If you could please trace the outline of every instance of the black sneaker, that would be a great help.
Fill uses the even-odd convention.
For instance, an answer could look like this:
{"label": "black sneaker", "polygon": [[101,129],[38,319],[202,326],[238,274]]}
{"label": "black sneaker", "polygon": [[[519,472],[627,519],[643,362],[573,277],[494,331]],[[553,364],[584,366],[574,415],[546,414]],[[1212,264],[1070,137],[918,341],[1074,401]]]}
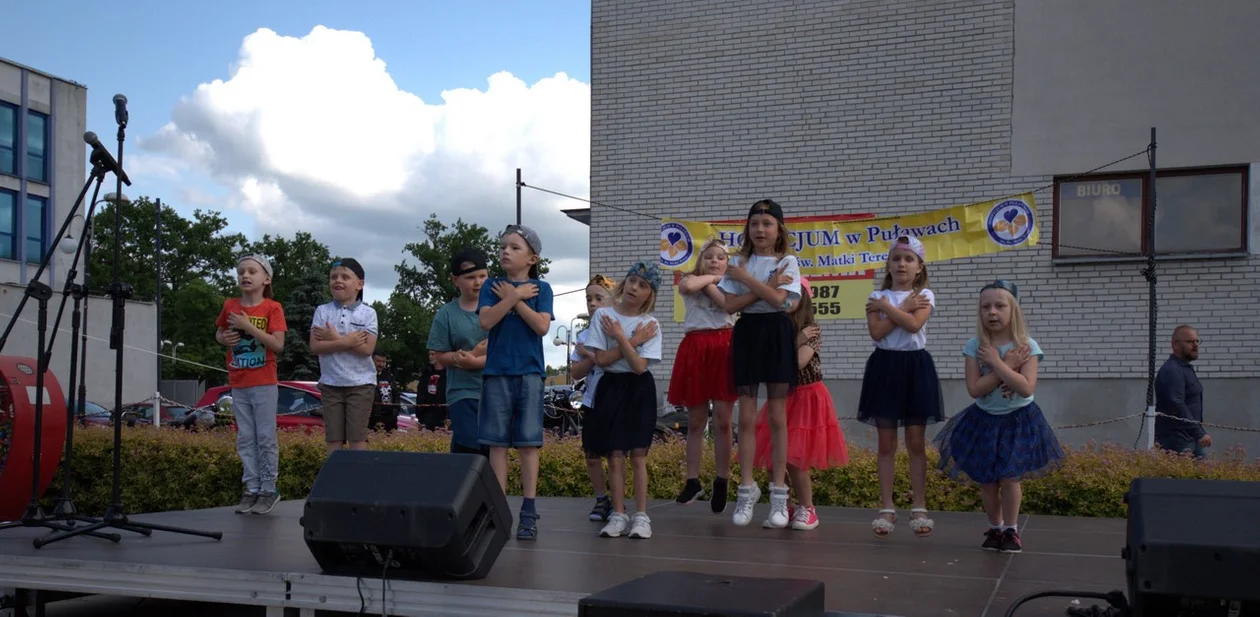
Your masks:
{"label": "black sneaker", "polygon": [[713,513],[718,514],[723,513],[727,505],[728,491],[728,478],[718,477],[714,479],[711,501],[711,509]]}
{"label": "black sneaker", "polygon": [[676,499],[677,503],[683,505],[689,504],[703,498],[703,489],[698,479],[694,478],[689,478],[684,487]]}
{"label": "black sneaker", "polygon": [[277,492],[263,492],[258,495],[257,501],[250,511],[251,513],[260,515],[269,513],[275,506],[278,502],[280,498]]}
{"label": "black sneaker", "polygon": [[589,520],[599,522],[604,522],[608,520],[612,510],[612,505],[609,497],[598,497],[595,504],[588,516]]}
{"label": "black sneaker", "polygon": [[1022,542],[1016,529],[1012,528],[1007,528],[1002,534],[1000,551],[1008,553],[1018,553],[1022,552]]}
{"label": "black sneaker", "polygon": [[1002,529],[994,527],[985,532],[985,539],[982,545],[982,549],[997,551],[1001,550],[1002,542]]}
{"label": "black sneaker", "polygon": [[248,513],[255,505],[258,499],[258,494],[246,491],[242,493],[240,502],[236,508],[234,513],[241,514]]}

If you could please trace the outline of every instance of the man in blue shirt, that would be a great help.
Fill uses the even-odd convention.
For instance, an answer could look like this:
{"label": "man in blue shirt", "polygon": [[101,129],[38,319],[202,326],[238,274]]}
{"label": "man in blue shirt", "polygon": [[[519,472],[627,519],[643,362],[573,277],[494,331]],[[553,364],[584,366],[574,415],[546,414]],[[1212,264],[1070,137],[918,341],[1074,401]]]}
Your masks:
{"label": "man in blue shirt", "polygon": [[1176,452],[1191,453],[1197,458],[1206,458],[1206,448],[1211,446],[1211,438],[1202,427],[1203,415],[1203,388],[1191,363],[1198,358],[1199,337],[1197,331],[1189,325],[1180,325],[1174,330],[1172,338],[1172,353],[1159,371],[1155,379],[1156,407],[1155,442],[1161,448]]}

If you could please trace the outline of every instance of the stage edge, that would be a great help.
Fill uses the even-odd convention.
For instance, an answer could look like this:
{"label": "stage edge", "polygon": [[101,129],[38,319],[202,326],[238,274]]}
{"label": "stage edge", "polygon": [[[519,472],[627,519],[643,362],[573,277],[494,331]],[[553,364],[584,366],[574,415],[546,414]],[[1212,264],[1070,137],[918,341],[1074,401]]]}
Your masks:
{"label": "stage edge", "polygon": [[[396,580],[389,580],[386,587],[386,603],[389,614],[410,616],[451,615],[483,616],[487,615],[554,616],[575,617],[578,613],[578,601],[589,594],[518,589],[464,584],[451,584]],[[360,587],[356,578],[313,574],[291,574],[286,576],[290,586],[287,607],[358,613],[361,607],[360,590],[367,614],[380,613],[382,588],[381,580],[364,578]]]}

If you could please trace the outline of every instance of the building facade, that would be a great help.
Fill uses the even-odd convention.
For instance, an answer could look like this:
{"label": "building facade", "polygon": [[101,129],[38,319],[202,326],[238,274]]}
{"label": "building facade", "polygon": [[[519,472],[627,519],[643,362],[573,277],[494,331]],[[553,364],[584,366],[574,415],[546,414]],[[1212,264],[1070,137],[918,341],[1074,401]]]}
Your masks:
{"label": "building facade", "polygon": [[[1156,366],[1169,357],[1172,327],[1185,322],[1197,327],[1203,342],[1196,367],[1205,386],[1206,421],[1231,426],[1260,428],[1260,414],[1251,395],[1260,385],[1260,258],[1260,120],[1260,81],[1250,78],[1260,46],[1251,26],[1260,22],[1260,3],[1186,4],[1168,0],[1038,2],[1034,0],[960,0],[932,2],[735,0],[721,4],[689,0],[593,1],[591,200],[624,208],[591,208],[591,270],[618,273],[628,258],[653,258],[659,240],[659,216],[701,220],[741,218],[756,199],[773,196],[790,216],[865,213],[900,216],[1035,190],[1042,242],[1030,249],[929,265],[938,307],[928,326],[929,344],[944,382],[948,414],[967,406],[961,347],[974,332],[977,289],[998,276],[1018,282],[1033,335],[1045,350],[1036,397],[1053,425],[1064,427],[1128,416],[1145,410],[1148,373],[1148,288],[1142,270],[1153,188],[1159,197],[1154,215],[1157,282]],[[860,319],[824,323],[823,369],[842,418],[854,415],[871,342]],[[1140,418],[1057,431],[1067,444],[1097,440],[1139,445]],[[1217,450],[1237,444],[1260,452],[1259,434],[1210,428]],[[682,338],[667,301],[658,304],[667,349],[674,350]],[[1150,127],[1158,129],[1157,178],[1152,187],[1147,177]],[[870,445],[874,434],[861,424],[845,421],[850,440]],[[671,353],[655,374],[667,390]],[[1135,154],[1094,174],[1079,175]]]}
{"label": "building facade", "polygon": [[[82,138],[86,128],[87,87],[0,58],[0,305],[2,324],[7,325],[35,275],[52,288],[46,336],[50,337],[73,257],[51,243],[74,205],[87,177],[86,160],[89,151]],[[129,302],[126,308],[124,402],[150,398],[157,387],[153,303]],[[106,297],[91,297],[88,303],[88,365],[86,381],[88,399],[111,408],[114,397],[114,356],[108,345],[113,303]],[[29,299],[0,354],[35,357],[37,347],[37,303]],[[68,386],[72,304],[68,303],[52,350],[51,367],[64,391]],[[87,202],[77,209],[78,218],[71,222],[69,232],[75,239],[82,238]],[[112,175],[104,182],[99,200],[114,186]],[[40,274],[40,263],[51,249],[52,259]],[[84,268],[81,262],[76,279],[81,282]],[[113,131],[98,130],[102,135]]]}

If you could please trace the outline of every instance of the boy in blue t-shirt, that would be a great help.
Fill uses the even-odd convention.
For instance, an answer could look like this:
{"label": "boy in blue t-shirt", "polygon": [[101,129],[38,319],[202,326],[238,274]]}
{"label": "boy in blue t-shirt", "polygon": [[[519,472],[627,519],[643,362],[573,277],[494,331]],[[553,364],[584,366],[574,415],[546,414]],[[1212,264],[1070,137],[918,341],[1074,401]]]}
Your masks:
{"label": "boy in blue t-shirt", "polygon": [[481,290],[478,306],[480,326],[489,333],[478,422],[480,444],[490,447],[490,461],[502,489],[506,492],[508,464],[507,449],[514,446],[520,452],[522,487],[524,496],[517,533],[518,540],[535,540],[537,534],[535,501],[539,467],[539,449],[543,444],[543,385],[546,374],[541,338],[550,330],[553,319],[553,293],[549,284],[539,279],[538,263],[541,258],[541,242],[535,231],[525,227],[510,224],[501,236],[500,263],[507,276],[488,280]]}
{"label": "boy in blue t-shirt", "polygon": [[477,313],[480,293],[488,277],[487,260],[482,252],[474,248],[467,247],[455,252],[450,261],[451,278],[459,292],[459,296],[442,306],[435,315],[427,342],[430,362],[439,368],[445,367],[447,371],[446,388],[446,400],[452,431],[451,452],[479,454],[488,457],[488,449],[479,443],[478,418],[487,345],[486,333],[481,327]]}

